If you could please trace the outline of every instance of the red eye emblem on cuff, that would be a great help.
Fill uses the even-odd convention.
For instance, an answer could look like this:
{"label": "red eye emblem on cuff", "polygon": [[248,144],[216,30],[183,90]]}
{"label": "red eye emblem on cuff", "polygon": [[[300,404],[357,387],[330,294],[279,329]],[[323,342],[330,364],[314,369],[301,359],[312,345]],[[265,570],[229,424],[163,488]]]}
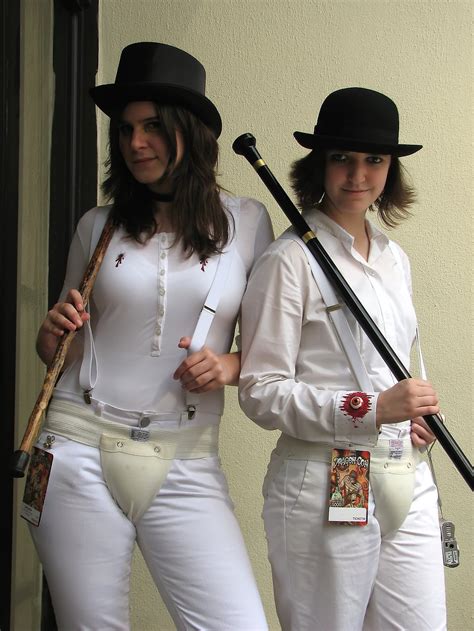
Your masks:
{"label": "red eye emblem on cuff", "polygon": [[364,417],[372,407],[371,400],[373,396],[362,392],[353,392],[344,395],[340,408],[343,413],[351,418],[354,424],[354,427],[357,427],[357,421]]}

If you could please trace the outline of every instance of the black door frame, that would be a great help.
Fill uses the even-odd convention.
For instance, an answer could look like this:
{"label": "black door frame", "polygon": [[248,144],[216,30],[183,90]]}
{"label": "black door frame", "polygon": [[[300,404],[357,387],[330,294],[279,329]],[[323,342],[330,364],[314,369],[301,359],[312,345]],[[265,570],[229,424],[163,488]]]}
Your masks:
{"label": "black door frame", "polygon": [[0,207],[2,211],[2,228],[0,238],[0,267],[1,271],[0,294],[1,305],[0,314],[0,389],[2,404],[2,439],[0,443],[0,505],[2,509],[2,518],[0,522],[0,577],[2,584],[0,595],[0,629],[8,630],[10,626],[11,609],[13,514],[13,480],[10,470],[11,455],[14,449],[15,390],[16,368],[17,262],[19,150],[19,105],[20,55],[20,3],[7,0],[0,0],[1,54],[0,59],[0,100],[1,122],[0,155]]}
{"label": "black door frame", "polygon": [[[94,105],[88,94],[88,89],[94,85],[98,61],[98,0],[54,0],[54,37],[53,60],[56,84],[51,152],[51,178],[49,253],[49,304],[56,299],[63,280],[68,247],[78,220],[85,211],[97,203],[97,137]],[[2,229],[0,233],[0,298],[2,307],[0,311],[0,390],[2,402],[2,439],[0,443],[0,504],[3,516],[0,522],[0,578],[2,582],[0,597],[0,630],[10,630],[11,621],[13,520],[13,478],[10,470],[11,456],[14,450],[16,365],[17,271],[19,150],[21,1],[0,0],[1,53],[0,58],[0,105],[1,119],[0,156],[0,207],[2,211]],[[43,594],[42,631],[53,631],[56,626],[46,587]]]}

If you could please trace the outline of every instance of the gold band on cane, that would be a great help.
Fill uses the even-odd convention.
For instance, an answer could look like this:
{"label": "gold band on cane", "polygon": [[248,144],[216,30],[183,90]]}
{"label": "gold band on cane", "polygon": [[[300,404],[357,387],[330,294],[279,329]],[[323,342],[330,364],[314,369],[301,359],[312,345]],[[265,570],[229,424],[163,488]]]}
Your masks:
{"label": "gold band on cane", "polygon": [[255,170],[257,170],[263,166],[265,165],[265,164],[264,160],[260,158],[252,165]]}
{"label": "gold band on cane", "polygon": [[301,237],[304,242],[305,243],[306,243],[311,240],[311,239],[316,238],[316,234],[312,231],[311,230],[307,232]]}

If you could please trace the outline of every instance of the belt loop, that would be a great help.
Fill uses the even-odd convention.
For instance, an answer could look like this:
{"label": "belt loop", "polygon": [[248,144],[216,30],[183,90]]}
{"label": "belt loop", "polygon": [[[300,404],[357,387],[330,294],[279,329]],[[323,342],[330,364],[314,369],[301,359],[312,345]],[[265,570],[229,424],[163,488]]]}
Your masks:
{"label": "belt loop", "polygon": [[97,401],[94,412],[96,416],[101,417],[103,412],[104,407],[104,403],[100,401]]}

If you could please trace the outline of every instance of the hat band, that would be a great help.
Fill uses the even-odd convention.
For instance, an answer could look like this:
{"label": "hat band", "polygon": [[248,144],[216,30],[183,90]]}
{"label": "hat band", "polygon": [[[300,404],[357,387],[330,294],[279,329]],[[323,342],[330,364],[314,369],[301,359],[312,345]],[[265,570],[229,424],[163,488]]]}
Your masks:
{"label": "hat band", "polygon": [[346,127],[342,126],[335,130],[325,129],[322,126],[316,125],[314,129],[314,135],[318,137],[321,136],[335,138],[339,138],[347,140],[360,141],[371,143],[398,146],[398,134],[395,134],[391,131],[382,128]]}

